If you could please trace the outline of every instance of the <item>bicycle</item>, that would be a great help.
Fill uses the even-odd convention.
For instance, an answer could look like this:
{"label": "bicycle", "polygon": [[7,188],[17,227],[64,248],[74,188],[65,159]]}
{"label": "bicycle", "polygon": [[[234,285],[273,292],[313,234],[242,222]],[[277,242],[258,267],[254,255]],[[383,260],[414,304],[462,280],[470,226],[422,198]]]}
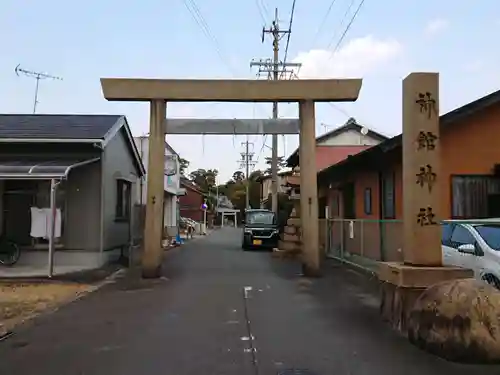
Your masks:
{"label": "bicycle", "polygon": [[21,251],[18,245],[13,241],[4,236],[0,235],[0,264],[7,267],[12,266],[17,263],[21,255]]}

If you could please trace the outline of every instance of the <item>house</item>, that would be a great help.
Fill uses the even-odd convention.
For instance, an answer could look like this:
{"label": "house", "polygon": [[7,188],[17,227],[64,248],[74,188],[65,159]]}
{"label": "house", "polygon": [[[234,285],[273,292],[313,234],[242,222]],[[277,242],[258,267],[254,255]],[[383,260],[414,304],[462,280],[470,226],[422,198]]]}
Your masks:
{"label": "house", "polygon": [[[263,175],[258,177],[256,181],[260,183],[261,187],[260,200],[260,207],[265,207],[265,206],[269,199],[272,195],[272,175]],[[286,182],[287,177],[292,175],[293,171],[288,171],[278,172],[278,193],[285,193],[287,189],[286,188]]]}
{"label": "house", "polygon": [[185,190],[185,194],[179,197],[179,206],[180,216],[183,217],[189,218],[198,222],[203,222],[204,218],[204,214],[202,206],[205,201],[205,194],[193,183],[186,178],[181,177],[180,184]]}
{"label": "house", "polygon": [[[170,236],[175,236],[178,231],[178,197],[185,194],[185,189],[180,187],[180,173],[179,156],[169,144],[165,141],[165,157],[164,180],[164,208],[163,225],[166,233]],[[148,167],[149,143],[149,136],[141,136],[133,138],[136,145],[142,161],[147,173]],[[139,178],[137,182],[139,186],[135,199],[135,204],[141,208],[141,212],[145,212],[146,199],[147,195],[147,179],[145,175],[144,177]]]}
{"label": "house", "polygon": [[[399,135],[344,160],[321,171],[318,175],[318,189],[327,191],[327,201],[325,205],[329,207],[330,217],[353,220],[350,228],[344,225],[342,231],[338,228],[332,229],[337,237],[352,240],[353,246],[349,251],[356,251],[360,241],[364,243],[364,255],[379,260],[400,260],[402,243],[403,188],[402,183],[402,136]],[[445,215],[444,219],[468,219],[500,217],[500,149],[497,144],[500,137],[500,90],[440,116],[440,137],[442,168],[439,178],[445,185],[441,192],[443,209]],[[364,227],[362,236],[353,235],[352,225]]]}
{"label": "house", "polygon": [[[358,124],[354,118],[349,118],[345,124],[316,138],[316,162],[317,170],[319,171],[343,160],[350,156],[358,153],[382,142],[386,141],[388,137],[359,124]],[[299,149],[297,149],[287,158],[287,167],[294,168],[299,165]]]}
{"label": "house", "polygon": [[[388,140],[388,137],[357,123],[354,118],[349,118],[345,124],[316,138],[316,167],[318,172],[332,165],[335,165],[359,153]],[[326,203],[324,188],[319,190],[319,208],[320,218],[325,218],[326,213],[325,209]],[[287,166],[293,168],[299,166],[299,150],[297,149],[287,158]]]}
{"label": "house", "polygon": [[65,270],[72,270],[98,267],[120,255],[123,250],[129,247],[133,239],[133,219],[132,198],[135,194],[137,179],[143,176],[145,171],[125,117],[117,115],[8,115],[0,115],[0,233],[17,243],[23,250],[18,266],[27,265],[46,268],[49,243],[44,216],[51,205],[51,196],[55,202],[55,265],[66,266]]}

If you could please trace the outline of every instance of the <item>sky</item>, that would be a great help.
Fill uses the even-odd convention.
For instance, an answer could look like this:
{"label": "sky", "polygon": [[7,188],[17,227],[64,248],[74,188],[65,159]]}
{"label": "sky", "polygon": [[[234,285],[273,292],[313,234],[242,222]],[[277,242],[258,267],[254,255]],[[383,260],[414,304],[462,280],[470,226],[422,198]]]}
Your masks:
{"label": "sky", "polygon": [[[87,114],[121,114],[126,116],[134,135],[146,135],[149,127],[149,107],[147,103],[108,102],[103,98],[99,79],[103,77],[154,78],[256,78],[256,70],[250,68],[250,60],[273,57],[270,37],[261,42],[262,27],[269,27],[277,7],[281,29],[288,27],[293,0],[143,0],[139,1],[95,0],[76,2],[57,0],[2,0],[0,6],[0,113],[32,113],[35,80],[23,75],[17,76],[13,70],[18,65],[27,70],[45,72],[63,80],[40,80],[38,113]],[[401,133],[402,80],[412,71],[440,72],[440,109],[443,114],[500,88],[499,64],[500,49],[495,48],[500,24],[500,1],[442,0],[432,2],[383,0],[366,0],[350,27],[346,30],[361,0],[327,0],[296,0],[287,61],[303,63],[298,73],[298,78],[364,78],[359,100],[353,103],[316,104],[316,134],[320,135],[344,124],[349,117],[355,117],[360,124],[389,136]],[[167,136],[167,141],[182,157],[190,161],[190,170],[215,168],[219,170],[219,183],[225,182],[239,167],[246,135]],[[174,118],[269,118],[271,113],[271,104],[233,103],[168,103],[166,116]],[[271,136],[249,135],[248,139],[256,161],[255,169],[265,169],[264,157],[270,156]],[[279,155],[287,157],[298,147],[298,135],[279,136]],[[279,117],[292,118],[298,116],[297,105],[284,104],[279,107]],[[285,41],[280,44],[280,58],[284,59]]]}

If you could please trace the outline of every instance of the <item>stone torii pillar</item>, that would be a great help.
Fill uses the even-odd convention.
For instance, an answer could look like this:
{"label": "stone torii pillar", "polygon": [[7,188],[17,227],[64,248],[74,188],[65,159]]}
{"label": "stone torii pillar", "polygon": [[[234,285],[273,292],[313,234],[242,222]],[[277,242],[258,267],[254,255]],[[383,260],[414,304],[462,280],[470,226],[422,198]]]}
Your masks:
{"label": "stone torii pillar", "polygon": [[302,254],[303,274],[306,276],[319,276],[320,272],[322,256],[319,246],[318,194],[317,181],[316,150],[315,123],[315,103],[312,101],[299,101],[299,116],[301,123],[301,129],[299,137],[300,191],[301,224],[302,236],[301,240],[302,246]]}
{"label": "stone torii pillar", "polygon": [[[146,212],[144,232],[144,247],[142,257],[143,278],[154,278],[160,276],[163,253],[162,247],[158,245],[158,240],[161,242],[163,235],[163,221],[157,218],[163,217],[164,201],[164,177],[165,155],[165,136],[164,121],[166,114],[166,102],[163,100],[154,100],[150,102],[150,123],[149,146],[147,181],[147,191]],[[158,248],[161,250],[151,251]]]}
{"label": "stone torii pillar", "polygon": [[[315,276],[320,273],[321,253],[318,243],[318,226],[317,175],[315,157],[315,125],[314,102],[341,102],[357,100],[362,84],[362,79],[283,80],[279,81],[255,80],[134,79],[112,78],[101,78],[101,84],[104,96],[107,100],[118,101],[149,101],[151,107],[150,124],[150,143],[147,181],[148,181],[143,257],[143,277],[160,277],[163,252],[161,245],[162,238],[164,155],[164,147],[165,133],[178,134],[280,134],[300,130],[301,185],[301,209],[303,217],[303,253],[304,275]],[[299,102],[300,120],[232,120],[228,119],[216,120],[165,120],[166,105],[168,101],[187,102]]]}

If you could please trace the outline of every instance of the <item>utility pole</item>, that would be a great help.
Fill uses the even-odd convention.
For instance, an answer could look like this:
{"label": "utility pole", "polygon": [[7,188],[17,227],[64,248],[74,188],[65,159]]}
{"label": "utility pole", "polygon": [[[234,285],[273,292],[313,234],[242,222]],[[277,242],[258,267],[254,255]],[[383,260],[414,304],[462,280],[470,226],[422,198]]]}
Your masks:
{"label": "utility pole", "polygon": [[250,148],[251,145],[253,149],[253,142],[248,142],[248,136],[246,142],[242,142],[242,146],[244,146],[244,152],[241,152],[241,158],[238,162],[240,163],[240,168],[245,169],[246,187],[246,204],[245,206],[248,210],[250,207],[249,184],[250,168],[255,166],[257,162],[253,160],[253,158],[255,153]]}
{"label": "utility pole", "polygon": [[[262,31],[262,43],[266,34],[272,35],[273,41],[273,59],[261,59],[258,61],[253,60],[250,64],[251,67],[256,66],[259,68],[257,75],[259,76],[263,73],[267,73],[267,79],[277,80],[281,77],[292,79],[295,75],[294,70],[289,68],[298,68],[302,65],[298,63],[291,63],[279,61],[279,43],[282,37],[291,33],[291,29],[281,30],[279,26],[278,13],[277,7],[275,10],[275,18],[268,30],[264,27]],[[271,170],[272,177],[272,208],[273,212],[278,213],[278,135],[273,133],[272,138]],[[278,119],[278,102],[273,102],[273,119]]]}
{"label": "utility pole", "polygon": [[34,115],[36,111],[36,107],[38,103],[38,99],[39,81],[42,79],[63,80],[61,77],[53,76],[45,73],[32,71],[27,70],[20,68],[20,65],[21,64],[17,65],[15,69],[15,73],[19,76],[19,72],[31,78],[35,78],[36,80],[35,92],[34,95],[33,113]]}

